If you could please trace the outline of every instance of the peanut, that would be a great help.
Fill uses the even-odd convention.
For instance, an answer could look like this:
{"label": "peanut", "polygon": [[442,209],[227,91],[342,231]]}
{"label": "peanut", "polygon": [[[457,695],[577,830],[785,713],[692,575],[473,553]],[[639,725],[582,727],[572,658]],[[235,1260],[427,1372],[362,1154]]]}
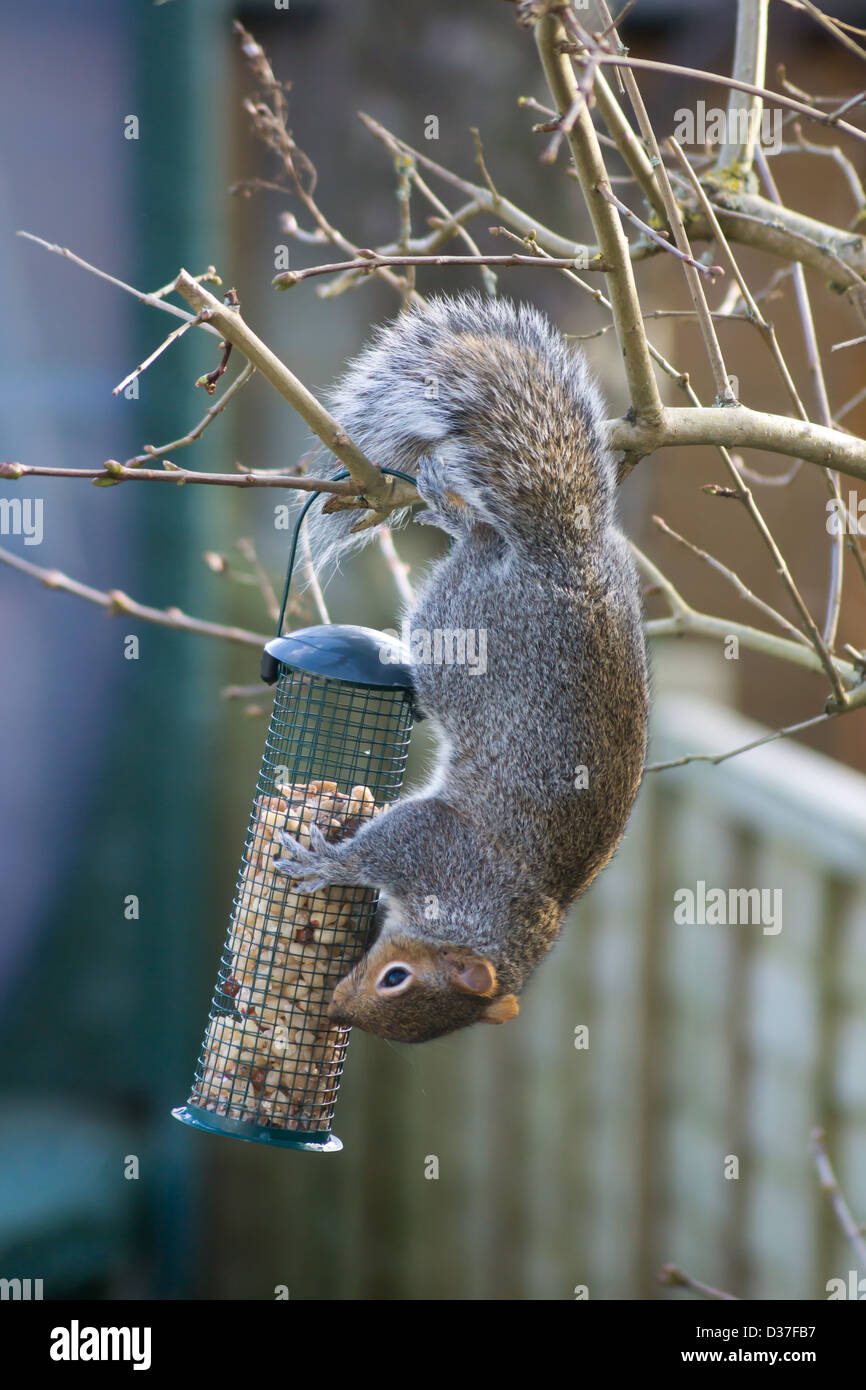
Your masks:
{"label": "peanut", "polygon": [[348,1030],[330,1027],[325,1016],[333,987],[360,956],[364,923],[358,923],[358,891],[337,886],[305,895],[302,882],[289,880],[274,868],[274,861],[289,856],[275,834],[281,828],[308,847],[310,825],[316,823],[331,841],[346,838],[378,810],[371,790],[362,784],[343,792],[333,780],[277,784],[275,796],[257,796],[245,862],[223,962],[222,1002],[231,1001],[237,1012],[219,1014],[210,1023],[204,1045],[202,1071],[193,1088],[191,1102],[213,1112],[257,1124],[313,1131],[327,1126],[340,1072]]}

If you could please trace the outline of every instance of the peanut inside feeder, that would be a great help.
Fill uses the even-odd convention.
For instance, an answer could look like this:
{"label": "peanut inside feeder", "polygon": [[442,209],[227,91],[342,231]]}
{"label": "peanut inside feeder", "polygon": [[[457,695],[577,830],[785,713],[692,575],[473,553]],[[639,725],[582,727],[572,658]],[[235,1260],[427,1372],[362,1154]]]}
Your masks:
{"label": "peanut inside feeder", "polygon": [[335,885],[311,894],[274,867],[287,853],[277,837],[280,828],[308,845],[310,825],[316,824],[329,840],[338,840],[354,834],[368,818],[381,812],[400,790],[412,720],[409,671],[389,638],[368,629],[330,626],[306,629],[268,643],[262,675],[277,682],[274,707],[209,1022],[187,1105],[172,1113],[193,1126],[269,1143],[322,1150],[342,1147],[330,1131],[349,1030],[329,1024],[327,1011],[334,987],[357,963],[369,942],[376,900],[373,889]]}

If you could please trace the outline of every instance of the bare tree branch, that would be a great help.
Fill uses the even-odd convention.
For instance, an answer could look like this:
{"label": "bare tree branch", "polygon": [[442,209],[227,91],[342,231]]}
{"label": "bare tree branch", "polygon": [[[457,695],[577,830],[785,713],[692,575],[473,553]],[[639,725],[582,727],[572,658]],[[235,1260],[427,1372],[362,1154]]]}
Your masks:
{"label": "bare tree branch", "polygon": [[261,648],[271,637],[239,628],[213,623],[191,617],[183,613],[179,608],[157,609],[138,603],[120,590],[100,591],[71,578],[60,571],[40,567],[5,549],[0,549],[0,562],[37,580],[46,587],[71,594],[104,608],[110,617],[124,615],[170,629],[217,638],[236,644]]}
{"label": "bare tree branch", "polygon": [[182,269],[176,280],[176,289],[198,314],[207,309],[207,321],[218,329],[222,338],[233,344],[292,406],[332,453],[344,464],[357,488],[368,501],[374,512],[387,512],[416,502],[417,495],[412,485],[387,477],[368,459],[329,412],[271,350],[254,334],[236,309],[227,308]]}
{"label": "bare tree branch", "polygon": [[658,422],[652,425],[644,421],[615,420],[608,422],[608,444],[635,456],[644,456],[662,447],[707,444],[738,448],[753,448],[804,460],[822,467],[828,467],[866,481],[866,441],[810,422],[753,410],[739,403],[726,407],[664,408]]}
{"label": "bare tree branch", "polygon": [[813,1159],[817,1170],[822,1190],[828,1194],[841,1229],[850,1241],[855,1250],[862,1269],[866,1271],[866,1241],[863,1228],[856,1221],[840,1188],[826,1149],[826,1136],[822,1129],[814,1129],[811,1138]]}
{"label": "bare tree branch", "polygon": [[[143,292],[93,265],[66,248],[49,242],[29,232],[22,230],[15,234],[50,252],[58,255],[90,273],[131,295],[139,301],[185,321],[191,325],[195,321],[196,315],[190,314],[181,308],[166,301],[163,296],[169,287],[154,293]],[[210,281],[221,283],[214,273],[212,267],[202,276],[194,278],[201,282]],[[206,331],[219,337],[218,330],[207,324],[200,324]]]}
{"label": "bare tree branch", "polygon": [[705,562],[712,568],[729,580],[741,598],[755,606],[785,630],[791,639],[806,645],[810,645],[806,636],[774,608],[756,595],[743,582],[735,572],[707,552],[688,540],[673,529],[658,515],[652,517],[655,526]]}
{"label": "bare tree branch", "polygon": [[371,250],[353,261],[308,267],[300,270],[280,272],[271,282],[277,289],[286,290],[311,277],[357,271],[364,275],[386,266],[403,266],[412,267],[428,265],[434,267],[460,266],[535,267],[547,265],[557,268],[578,268],[584,271],[604,271],[610,268],[599,257],[587,264],[581,257],[543,261],[538,257],[518,255],[504,256],[478,254],[468,255],[382,255]]}
{"label": "bare tree branch", "polygon": [[[638,58],[632,55],[604,54],[599,56],[598,61],[605,66],[660,72],[718,85],[762,98],[764,102],[772,103],[795,112],[822,125],[840,130],[860,142],[866,144],[866,132],[840,119],[837,115],[820,111],[813,107],[762,86],[702,69],[696,69],[678,64]],[[567,46],[566,51],[572,51],[571,46]]]}
{"label": "bare tree branch", "polygon": [[[741,177],[750,171],[759,136],[763,101],[758,89],[749,93],[733,87],[728,101],[727,138],[720,146],[715,168],[718,173],[729,171]],[[768,0],[738,0],[733,77],[761,89],[766,71]]]}
{"label": "bare tree branch", "polygon": [[378,122],[363,112],[359,112],[359,117],[367,129],[389,147],[396,148],[409,155],[422,167],[427,169],[470,198],[473,215],[477,212],[496,216],[516,231],[525,235],[531,234],[550,255],[561,259],[585,257],[587,263],[600,254],[598,248],[573,242],[553,231],[500,195],[462,178],[394,135]]}
{"label": "bare tree branch", "polygon": [[676,759],[645,765],[645,773],[674,769],[697,762],[704,762],[717,766],[730,759],[771,743],[805,731],[839,716],[840,711],[830,711],[791,725],[780,728],[747,743],[719,754],[690,753]]}
{"label": "bare tree branch", "polygon": [[[633,411],[638,419],[652,425],[661,418],[663,408],[654,375],[631,265],[628,244],[616,211],[599,191],[600,184],[607,182],[607,174],[592,121],[585,103],[567,137],[602,256],[612,268],[606,274],[618,342],[622,353]],[[536,24],[535,37],[545,74],[558,111],[562,117],[571,109],[577,94],[577,84],[570,61],[561,50],[566,34],[557,14],[545,14]]]}
{"label": "bare tree branch", "polygon": [[[631,542],[630,547],[640,569],[649,579],[651,587],[665,597],[671,611],[670,618],[650,619],[644,624],[647,637],[695,635],[711,638],[722,643],[734,636],[747,649],[783,660],[816,673],[826,672],[826,667],[814,646],[802,644],[728,619],[697,611],[689,605],[655,563]],[[830,657],[835,680],[849,691],[845,711],[866,706],[866,682],[859,666],[854,662]]]}
{"label": "bare tree branch", "polygon": [[737,1296],[713,1287],[695,1279],[674,1265],[668,1264],[663,1267],[658,1275],[659,1283],[673,1287],[684,1287],[700,1294],[707,1299],[722,1301],[740,1301]]}
{"label": "bare tree branch", "polygon": [[355,486],[349,481],[335,482],[329,480],[276,472],[243,471],[236,474],[205,473],[182,468],[164,461],[162,470],[151,470],[122,464],[109,459],[101,469],[71,469],[21,464],[17,462],[0,462],[0,479],[15,480],[28,476],[56,477],[71,480],[87,480],[98,486],[111,486],[124,482],[172,482],[175,486],[196,485],[225,486],[244,489],[257,488],[274,488],[313,492],[326,492],[350,500],[355,492]]}
{"label": "bare tree branch", "polygon": [[187,434],[162,446],[146,445],[142,453],[127,461],[127,466],[135,467],[166,456],[196,442],[217,416],[224,411],[231,401],[255,374],[255,368],[248,362],[237,377],[225,390],[222,395],[208,410],[200,422]]}

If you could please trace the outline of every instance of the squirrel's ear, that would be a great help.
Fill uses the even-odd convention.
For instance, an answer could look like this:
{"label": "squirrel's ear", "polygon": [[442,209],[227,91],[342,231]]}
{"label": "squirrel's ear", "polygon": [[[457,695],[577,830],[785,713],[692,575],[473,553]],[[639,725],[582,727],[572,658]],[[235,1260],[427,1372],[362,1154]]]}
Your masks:
{"label": "squirrel's ear", "polygon": [[456,955],[449,952],[446,956],[449,980],[453,987],[461,992],[477,995],[482,997],[492,995],[495,991],[497,982],[495,969],[489,961],[481,957]]}
{"label": "squirrel's ear", "polygon": [[499,1024],[510,1020],[519,1014],[519,1005],[517,997],[512,993],[501,997],[490,1004],[480,1016],[480,1020],[492,1024]]}

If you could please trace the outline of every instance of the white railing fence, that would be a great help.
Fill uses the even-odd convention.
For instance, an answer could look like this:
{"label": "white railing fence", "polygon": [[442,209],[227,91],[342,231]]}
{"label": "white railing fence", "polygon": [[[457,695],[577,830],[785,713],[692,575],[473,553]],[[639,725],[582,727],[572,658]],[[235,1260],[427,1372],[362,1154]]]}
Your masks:
{"label": "white railing fence", "polygon": [[[256,1233],[257,1259],[300,1298],[571,1299],[582,1285],[593,1300],[685,1296],[660,1287],[656,1275],[665,1262],[745,1298],[825,1299],[827,1282],[856,1268],[855,1253],[840,1234],[810,1157],[810,1131],[822,1125],[840,1179],[859,1218],[866,1219],[866,779],[796,745],[775,743],[715,767],[702,763],[648,776],[625,843],[573,915],[561,941],[524,995],[520,1019],[502,1028],[479,1028],[421,1048],[392,1047],[354,1033],[336,1127],[347,1151],[330,1161],[261,1160],[261,1190],[251,1198],[244,1145],[220,1145],[225,1239]],[[657,760],[739,746],[762,731],[702,697],[660,697],[655,710],[652,756]],[[731,899],[740,924],[677,923],[676,906],[695,894],[694,916],[711,918],[712,889],[770,891]],[[227,1275],[223,1292],[251,1295],[239,1265],[236,1289]],[[762,921],[741,921],[746,906],[765,909]]]}

